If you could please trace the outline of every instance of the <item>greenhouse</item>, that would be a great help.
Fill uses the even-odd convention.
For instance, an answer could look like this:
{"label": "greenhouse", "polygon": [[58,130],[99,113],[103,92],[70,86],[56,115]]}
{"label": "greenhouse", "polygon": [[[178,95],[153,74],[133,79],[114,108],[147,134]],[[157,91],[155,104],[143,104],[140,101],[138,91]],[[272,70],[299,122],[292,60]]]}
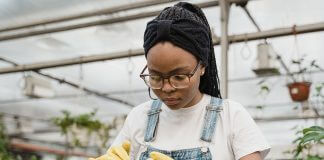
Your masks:
{"label": "greenhouse", "polygon": [[[106,154],[107,150],[116,143],[115,139],[123,127],[128,114],[134,111],[136,107],[154,98],[161,98],[156,90],[163,90],[164,86],[170,86],[177,90],[177,83],[170,74],[152,77],[145,39],[148,33],[146,29],[152,20],[170,7],[179,4],[179,0],[49,0],[0,0],[0,160],[70,160],[94,158]],[[243,106],[256,123],[271,148],[265,159],[269,160],[286,159],[298,159],[319,160],[324,158],[324,56],[324,0],[188,0],[183,2],[189,2],[202,9],[209,23],[211,35],[211,47],[215,54],[219,80],[219,90],[223,100],[230,99]],[[156,77],[169,80],[162,80],[160,88],[156,89],[151,81]],[[128,117],[128,124],[140,123],[142,118],[132,120]],[[196,72],[191,72],[187,77],[190,83],[194,76]],[[244,159],[237,155],[233,147],[234,159]],[[193,65],[192,69],[200,71],[199,64]],[[142,81],[146,75],[150,78],[149,82]],[[173,104],[175,100],[171,99],[163,102]],[[163,31],[157,30],[157,36]],[[186,32],[180,28],[179,33]],[[169,34],[176,32],[174,28]],[[135,144],[131,140],[131,148]],[[261,150],[255,150],[262,155]]]}

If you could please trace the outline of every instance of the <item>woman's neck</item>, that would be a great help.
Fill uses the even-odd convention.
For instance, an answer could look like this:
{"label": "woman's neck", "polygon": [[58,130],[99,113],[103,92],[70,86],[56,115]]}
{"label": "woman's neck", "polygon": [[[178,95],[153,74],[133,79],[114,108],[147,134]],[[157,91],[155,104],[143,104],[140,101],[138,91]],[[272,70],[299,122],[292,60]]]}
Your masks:
{"label": "woman's neck", "polygon": [[185,106],[182,108],[187,108],[195,105],[202,99],[203,95],[204,94],[199,91],[198,94],[196,94],[190,102]]}

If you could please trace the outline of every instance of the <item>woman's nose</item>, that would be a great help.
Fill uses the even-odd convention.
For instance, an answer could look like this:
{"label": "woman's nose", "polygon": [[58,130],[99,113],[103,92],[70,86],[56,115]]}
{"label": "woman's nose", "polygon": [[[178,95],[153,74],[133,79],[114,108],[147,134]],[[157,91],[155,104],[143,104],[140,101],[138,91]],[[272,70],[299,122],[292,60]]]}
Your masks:
{"label": "woman's nose", "polygon": [[170,84],[168,79],[164,79],[163,86],[162,87],[162,91],[165,92],[171,92],[175,90],[175,88]]}

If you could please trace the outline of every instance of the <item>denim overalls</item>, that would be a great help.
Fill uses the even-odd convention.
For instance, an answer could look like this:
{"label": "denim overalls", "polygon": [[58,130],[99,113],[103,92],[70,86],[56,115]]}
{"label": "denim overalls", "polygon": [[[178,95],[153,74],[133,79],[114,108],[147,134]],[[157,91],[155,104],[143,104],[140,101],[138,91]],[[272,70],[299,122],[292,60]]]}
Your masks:
{"label": "denim overalls", "polygon": [[[149,154],[153,151],[156,151],[167,155],[175,160],[211,160],[212,156],[208,147],[201,147],[185,149],[179,150],[167,151],[154,148],[148,145],[146,151],[141,154],[139,160],[146,160],[149,158]],[[206,111],[204,119],[204,123],[200,139],[206,142],[211,142],[213,136],[215,131],[217,119],[218,119],[219,113],[222,109],[223,100],[215,97],[211,97],[210,105],[206,106]],[[154,100],[148,113],[148,120],[144,140],[146,142],[150,142],[154,140],[154,139],[159,117],[159,113],[161,112],[161,108],[162,102],[159,100]]]}

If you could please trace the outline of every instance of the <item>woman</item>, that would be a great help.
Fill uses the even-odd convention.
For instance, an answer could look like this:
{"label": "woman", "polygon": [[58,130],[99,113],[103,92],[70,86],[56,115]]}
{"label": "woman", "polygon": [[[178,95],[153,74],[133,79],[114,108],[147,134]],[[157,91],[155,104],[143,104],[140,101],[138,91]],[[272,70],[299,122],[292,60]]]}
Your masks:
{"label": "woman", "polygon": [[[262,134],[249,114],[240,104],[233,101],[221,99],[219,88],[219,81],[209,25],[201,9],[191,4],[180,2],[174,6],[166,8],[154,19],[148,23],[144,36],[144,46],[147,63],[140,76],[159,99],[144,103],[134,108],[129,114],[121,131],[112,145],[117,147],[111,147],[106,156],[107,159],[129,159],[128,154],[125,158],[125,152],[121,145],[123,141],[127,140],[131,143],[130,159],[147,160],[150,156],[154,159],[163,159],[167,157],[174,159],[197,159],[230,160],[234,159],[247,160],[260,160],[264,158],[270,148]],[[124,149],[128,150],[124,143]]]}

